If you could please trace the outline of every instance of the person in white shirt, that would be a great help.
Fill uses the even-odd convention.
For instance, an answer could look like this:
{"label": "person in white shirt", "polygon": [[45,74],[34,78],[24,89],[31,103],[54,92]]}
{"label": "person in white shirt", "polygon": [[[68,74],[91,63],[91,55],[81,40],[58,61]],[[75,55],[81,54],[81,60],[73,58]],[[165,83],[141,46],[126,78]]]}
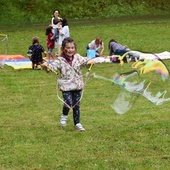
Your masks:
{"label": "person in white shirt", "polygon": [[59,47],[58,48],[59,34],[59,30],[61,27],[61,26],[60,22],[62,18],[59,17],[60,12],[58,11],[60,10],[54,10],[52,19],[51,20],[51,25],[53,29],[52,30],[53,34],[54,32],[54,37],[52,37],[56,40],[55,41],[56,55],[58,55]]}
{"label": "person in white shirt", "polygon": [[51,25],[53,28],[53,34],[55,30],[57,27],[58,29],[59,23],[59,22],[61,19],[59,16],[60,12],[58,10],[54,10],[52,19],[51,20]]}
{"label": "person in white shirt", "polygon": [[70,33],[68,23],[66,18],[62,18],[64,19],[61,19],[61,24],[62,26],[60,30],[59,28],[59,39],[58,43],[59,49],[59,56],[61,52],[61,48],[60,50],[62,43],[62,41],[66,38],[70,37]]}
{"label": "person in white shirt", "polygon": [[[101,38],[99,37],[96,38],[96,39],[90,42],[87,46],[87,50],[91,49],[89,50],[95,50],[95,56],[98,57],[103,55],[104,49],[104,44]],[[100,49],[100,53],[99,51]]]}

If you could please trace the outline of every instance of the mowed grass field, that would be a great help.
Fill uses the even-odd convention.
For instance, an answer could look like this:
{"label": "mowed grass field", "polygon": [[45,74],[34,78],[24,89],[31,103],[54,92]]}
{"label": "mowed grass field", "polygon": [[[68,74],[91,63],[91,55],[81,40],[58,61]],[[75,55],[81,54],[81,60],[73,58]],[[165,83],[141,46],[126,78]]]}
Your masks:
{"label": "mowed grass field", "polygon": [[[107,81],[90,77],[85,87],[83,97],[81,101],[81,121],[86,130],[85,132],[79,132],[74,129],[72,117],[72,111],[70,111],[67,127],[60,127],[59,122],[63,103],[57,98],[56,81],[56,75],[53,73],[48,74],[42,70],[33,70],[29,69],[21,70],[16,70],[5,65],[4,69],[0,69],[0,147],[0,169],[5,170],[101,170],[156,170],[168,170],[170,159],[170,102],[166,102],[161,105],[157,106],[152,103],[142,96],[138,96],[133,103],[133,107],[126,113],[121,115],[116,113],[111,107],[117,97],[123,90],[119,86]],[[143,19],[115,21],[111,20],[96,22],[91,22],[69,23],[71,36],[75,41],[77,45],[77,52],[84,56],[87,44],[98,36],[102,37],[105,44],[105,55],[108,55],[108,42],[112,38],[134,50],[144,51],[154,53],[159,53],[165,51],[170,51],[170,20],[165,17],[157,19]],[[42,45],[46,48],[46,42],[45,29],[48,24],[36,25],[0,27],[0,33],[9,34],[8,49],[8,54],[20,54],[26,56],[27,50],[31,43],[32,36],[38,36]],[[90,73],[94,73],[103,77],[111,79],[115,73],[122,73],[131,71],[131,63],[127,63],[121,66],[119,64],[107,63],[93,65]],[[150,89],[155,95],[159,91],[167,90],[166,97],[170,97],[170,86],[169,79],[163,82],[160,74],[153,72],[140,76],[141,80],[146,79],[146,82],[152,82]],[[164,61],[169,69],[170,67],[170,60]],[[5,50],[5,46],[1,45],[1,51]],[[83,73],[87,73],[87,68],[83,68]]]}

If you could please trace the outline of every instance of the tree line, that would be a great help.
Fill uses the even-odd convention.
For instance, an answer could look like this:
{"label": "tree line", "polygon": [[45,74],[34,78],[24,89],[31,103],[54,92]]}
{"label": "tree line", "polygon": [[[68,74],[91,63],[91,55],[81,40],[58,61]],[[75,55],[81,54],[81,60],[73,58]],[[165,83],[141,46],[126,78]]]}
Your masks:
{"label": "tree line", "polygon": [[68,18],[71,20],[85,20],[110,18],[124,16],[150,15],[159,15],[170,14],[170,1],[164,0],[106,0],[104,1],[102,0],[47,0],[8,0],[0,0],[0,24],[26,23],[42,23],[49,22],[49,18],[51,18],[53,10],[56,9],[60,10],[63,16]]}

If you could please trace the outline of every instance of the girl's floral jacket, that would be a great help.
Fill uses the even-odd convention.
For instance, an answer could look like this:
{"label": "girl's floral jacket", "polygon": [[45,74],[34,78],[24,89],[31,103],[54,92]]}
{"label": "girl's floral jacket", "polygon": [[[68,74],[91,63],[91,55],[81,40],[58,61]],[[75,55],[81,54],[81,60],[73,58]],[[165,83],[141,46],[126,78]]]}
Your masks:
{"label": "girl's floral jacket", "polygon": [[76,53],[74,56],[72,63],[72,65],[69,64],[64,57],[57,57],[59,58],[55,61],[49,64],[50,67],[56,71],[60,71],[60,77],[57,81],[58,86],[61,91],[67,91],[82,90],[84,87],[83,78],[81,70],[82,66],[85,66],[90,58],[84,57]]}

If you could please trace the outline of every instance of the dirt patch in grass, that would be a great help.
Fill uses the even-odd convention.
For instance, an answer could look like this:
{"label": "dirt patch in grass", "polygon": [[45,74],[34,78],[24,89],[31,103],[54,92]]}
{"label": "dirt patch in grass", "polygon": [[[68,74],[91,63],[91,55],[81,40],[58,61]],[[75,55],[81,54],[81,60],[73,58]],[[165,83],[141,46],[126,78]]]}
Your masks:
{"label": "dirt patch in grass", "polygon": [[143,16],[136,16],[118,17],[105,19],[97,20],[99,19],[94,20],[90,20],[78,21],[71,21],[68,23],[73,24],[86,24],[91,23],[89,24],[94,23],[103,23],[110,22],[115,23],[113,22],[117,23],[132,21],[138,21],[153,20],[151,21],[162,20],[169,19],[170,15],[157,15],[159,16],[155,15],[145,15]]}
{"label": "dirt patch in grass", "polygon": [[[117,17],[105,19],[100,19],[80,20],[76,20],[68,19],[68,22],[70,26],[73,25],[87,25],[87,26],[93,23],[94,24],[100,23],[104,24],[113,23],[119,23],[140,21],[142,22],[146,21],[150,21],[165,20],[170,18],[170,14],[166,15],[153,15],[135,16],[129,16]],[[26,29],[26,30],[34,28],[39,29],[43,29],[48,25],[51,23],[25,23],[27,24],[22,24],[22,28],[20,25],[21,24],[14,24],[9,27],[9,25],[1,25],[0,27],[1,33],[3,30],[8,31],[12,31],[17,29],[18,31],[21,30]]]}

